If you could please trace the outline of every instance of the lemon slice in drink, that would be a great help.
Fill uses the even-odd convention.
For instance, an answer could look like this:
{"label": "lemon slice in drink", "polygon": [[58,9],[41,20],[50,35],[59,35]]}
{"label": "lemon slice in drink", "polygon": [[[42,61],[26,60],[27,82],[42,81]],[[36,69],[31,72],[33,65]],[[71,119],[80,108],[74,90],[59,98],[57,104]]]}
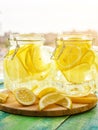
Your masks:
{"label": "lemon slice in drink", "polygon": [[17,56],[21,62],[24,67],[29,73],[33,71],[34,74],[35,70],[34,72],[35,69],[32,62],[31,55],[31,51],[32,53],[34,49],[34,45],[26,45],[24,46],[19,48],[19,50],[16,55],[17,55]]}
{"label": "lemon slice in drink", "polygon": [[19,79],[20,80],[25,81],[26,77],[29,75],[28,72],[23,65],[19,59],[19,57],[18,59],[16,55],[12,60],[10,55],[8,58],[4,60],[4,64],[5,72],[7,75],[11,80],[15,80]]}
{"label": "lemon slice in drink", "polygon": [[84,82],[88,71],[89,71],[89,64],[85,63],[78,65],[67,71],[63,71],[63,73],[65,77],[69,82],[74,83],[80,83]]}
{"label": "lemon slice in drink", "polygon": [[36,47],[34,50],[33,57],[33,62],[34,66],[37,71],[38,72],[45,71],[50,68],[50,60],[51,54],[49,53],[49,49],[47,47],[43,46],[38,46],[40,47]]}
{"label": "lemon slice in drink", "polygon": [[56,103],[64,98],[64,96],[57,92],[52,92],[54,93],[50,93],[42,97],[39,101],[39,109],[41,110],[48,106],[49,105]]}
{"label": "lemon slice in drink", "polygon": [[92,50],[88,50],[90,51],[87,51],[83,57],[81,59],[81,63],[89,63],[87,64],[92,65],[94,63],[95,55],[93,51]]}
{"label": "lemon slice in drink", "polygon": [[36,100],[36,96],[34,95],[32,91],[24,87],[20,88],[16,88],[18,89],[14,90],[14,94],[16,98],[16,99],[20,104],[25,105],[30,105],[34,104]]}
{"label": "lemon slice in drink", "polygon": [[68,97],[64,97],[64,98],[56,103],[57,104],[69,109],[73,108],[72,107],[72,102],[70,98]]}
{"label": "lemon slice in drink", "polygon": [[65,45],[65,47],[61,54],[56,61],[56,63],[57,63],[59,68],[62,70],[66,70],[76,65],[79,61],[81,57],[81,49],[80,48],[73,45]]}

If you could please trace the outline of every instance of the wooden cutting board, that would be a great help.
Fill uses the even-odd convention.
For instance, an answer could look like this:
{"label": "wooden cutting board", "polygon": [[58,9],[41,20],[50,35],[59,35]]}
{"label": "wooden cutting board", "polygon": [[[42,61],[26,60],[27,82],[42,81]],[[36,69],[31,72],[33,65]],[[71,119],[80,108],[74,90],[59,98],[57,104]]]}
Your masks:
{"label": "wooden cutting board", "polygon": [[[5,90],[5,91],[2,92],[10,94],[9,95],[9,96],[6,103],[0,103],[0,110],[10,113],[15,114],[21,115],[32,116],[56,116],[71,115],[76,114],[88,111],[89,110],[96,106],[97,102],[98,101],[88,104],[73,104],[72,109],[68,109],[58,105],[54,104],[47,107],[44,110],[40,111],[39,111],[38,107],[38,103],[34,104],[30,106],[24,106],[18,103],[15,98],[13,94],[10,92]],[[97,95],[92,95],[95,96]]]}

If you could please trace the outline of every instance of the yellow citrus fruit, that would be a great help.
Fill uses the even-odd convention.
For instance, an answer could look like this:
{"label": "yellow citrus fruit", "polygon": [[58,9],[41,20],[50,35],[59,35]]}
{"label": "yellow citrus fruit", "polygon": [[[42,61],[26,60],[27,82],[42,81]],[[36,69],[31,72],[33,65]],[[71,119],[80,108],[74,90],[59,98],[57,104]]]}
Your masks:
{"label": "yellow citrus fruit", "polygon": [[18,79],[24,81],[27,79],[25,78],[31,75],[29,70],[30,66],[29,68],[26,63],[26,59],[28,59],[27,54],[27,53],[30,49],[31,47],[32,49],[32,45],[25,45],[21,47],[20,47],[17,52],[13,58],[12,60],[13,53],[14,55],[15,50],[13,50],[9,51],[9,52],[4,61],[4,68],[6,73],[11,80],[15,80]]}
{"label": "yellow citrus fruit", "polygon": [[52,92],[56,92],[58,90],[54,87],[50,87],[40,88],[39,86],[39,88],[35,90],[36,96],[40,98],[41,98],[47,94]]}
{"label": "yellow citrus fruit", "polygon": [[64,98],[56,103],[57,104],[69,109],[73,108],[72,107],[72,102],[70,98],[68,97],[64,97]]}
{"label": "yellow citrus fruit", "polygon": [[18,88],[14,90],[14,94],[16,98],[16,99],[20,104],[25,105],[31,105],[35,103],[36,99],[36,97],[31,90],[30,90],[25,87],[21,87],[23,88]]}
{"label": "yellow citrus fruit", "polygon": [[61,70],[66,70],[76,65],[79,61],[81,57],[81,52],[80,48],[73,45],[65,45],[65,47],[61,54],[56,61],[56,62],[58,66]]}
{"label": "yellow citrus fruit", "polygon": [[83,63],[89,63],[87,64],[92,65],[93,64],[95,59],[95,55],[93,51],[92,50],[88,50],[90,51],[87,51],[83,57],[82,57],[80,62]]}
{"label": "yellow citrus fruit", "polygon": [[48,106],[49,105],[56,103],[64,98],[65,97],[61,94],[57,92],[53,92],[51,93],[50,93],[42,97],[39,101],[39,109],[41,110]]}
{"label": "yellow citrus fruit", "polygon": [[81,83],[85,81],[85,78],[87,74],[85,73],[89,71],[89,64],[85,63],[82,64],[80,64],[67,71],[63,71],[63,73],[65,77],[69,82],[76,83]]}
{"label": "yellow citrus fruit", "polygon": [[[31,79],[42,80],[47,77],[48,73],[49,75],[50,67],[50,60],[49,63],[46,63],[45,61],[45,65],[43,61],[46,59],[40,60],[42,61],[37,62],[38,58],[40,58],[40,52],[37,51],[41,51],[40,50],[38,45],[27,44],[25,45],[20,47],[17,52],[13,59],[11,59],[15,51],[16,50],[11,50],[7,56],[4,61],[4,66],[5,72],[11,80],[18,80],[18,79],[22,81],[26,81],[28,78],[28,80]],[[46,50],[48,54],[49,55],[45,57],[51,58],[50,57],[50,48],[44,47],[45,48],[41,50],[42,53],[42,50]],[[42,55],[46,55],[46,52],[44,51],[45,53]],[[40,69],[35,69],[38,67]],[[34,52],[35,50],[35,54]],[[34,60],[34,64],[33,62]],[[9,69],[10,68],[12,69]]]}
{"label": "yellow citrus fruit", "polygon": [[18,59],[16,55],[12,60],[10,55],[8,58],[4,60],[4,66],[5,72],[7,75],[11,80],[15,80],[19,79],[20,80],[25,81],[26,77],[28,77],[29,73],[28,72],[23,65],[19,59],[19,57]]}
{"label": "yellow citrus fruit", "polygon": [[32,45],[30,48],[29,47],[25,57],[25,64],[27,67],[29,72],[33,74],[31,75],[33,75],[37,72],[33,63],[33,59],[32,59],[34,51],[37,46]]}
{"label": "yellow citrus fruit", "polygon": [[[33,65],[31,55],[31,51],[32,53],[34,49],[34,45],[24,45],[24,46],[19,48],[19,50],[16,55],[18,57],[22,64],[29,73],[32,73],[33,72],[34,74],[35,70],[35,69]],[[32,69],[31,70],[31,68],[32,68]]]}
{"label": "yellow citrus fruit", "polygon": [[8,94],[4,93],[1,93],[0,91],[0,103],[2,103],[6,102],[7,98],[8,98]]}
{"label": "yellow citrus fruit", "polygon": [[40,46],[38,48],[37,46],[34,50],[33,57],[33,62],[35,69],[39,72],[47,70],[50,66],[50,54],[48,52],[47,48]]}
{"label": "yellow citrus fruit", "polygon": [[95,95],[91,94],[90,94],[89,95],[81,97],[70,97],[72,101],[72,103],[81,103],[83,104],[88,103],[86,104],[91,103],[97,102],[97,97]]}

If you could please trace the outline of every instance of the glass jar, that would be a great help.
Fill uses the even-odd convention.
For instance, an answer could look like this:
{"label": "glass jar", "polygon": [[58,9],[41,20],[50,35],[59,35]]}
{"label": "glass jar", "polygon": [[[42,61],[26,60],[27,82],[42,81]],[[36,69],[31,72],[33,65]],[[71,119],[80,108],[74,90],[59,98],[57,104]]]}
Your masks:
{"label": "glass jar", "polygon": [[93,49],[95,53],[95,64],[97,72],[95,78],[96,88],[96,92],[98,92],[98,46],[96,44],[95,46],[94,44]]}
{"label": "glass jar", "polygon": [[97,70],[95,63],[96,64],[95,52],[93,49],[93,45],[94,39],[91,35],[79,33],[75,33],[77,34],[62,34],[57,37],[56,42],[56,48],[53,55],[54,57],[55,62],[58,68],[62,73],[64,76],[66,80],[65,86],[64,88],[67,95],[74,96],[79,96],[88,95],[88,93],[96,92],[95,91],[96,86],[95,81]]}
{"label": "glass jar", "polygon": [[[33,35],[20,34],[16,35],[11,35],[9,39],[10,46],[9,47],[8,53],[6,55],[4,59],[4,83],[5,87],[11,90],[15,89],[17,87],[21,87],[23,86],[28,87],[30,88],[38,83],[38,81],[42,80],[47,77],[49,69],[50,63],[50,56],[46,49],[44,49],[44,45],[45,39],[40,35]],[[46,59],[45,57],[46,55]]]}

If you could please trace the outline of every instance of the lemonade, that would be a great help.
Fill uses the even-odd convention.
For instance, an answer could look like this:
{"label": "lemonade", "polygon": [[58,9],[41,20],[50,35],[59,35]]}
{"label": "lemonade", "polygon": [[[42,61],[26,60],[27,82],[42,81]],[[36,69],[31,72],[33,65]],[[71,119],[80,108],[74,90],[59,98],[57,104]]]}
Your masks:
{"label": "lemonade", "polygon": [[86,96],[91,93],[94,93],[96,89],[97,78],[98,68],[98,54],[93,47],[93,38],[90,36],[82,34],[83,35],[77,34],[63,35],[59,36],[56,40],[57,45],[56,49],[48,46],[45,46],[43,37],[39,36],[23,35],[22,33],[21,35],[15,36],[10,38],[10,48],[4,59],[4,83],[5,87],[12,91],[13,91],[17,88],[25,87],[30,89],[39,98],[51,92],[56,92],[54,91],[58,90],[65,95],[71,97],[79,97]]}
{"label": "lemonade", "polygon": [[[56,40],[57,46],[54,53],[54,59],[57,66],[61,71],[67,81],[67,83],[65,87],[66,93],[72,96],[81,96],[87,94],[85,93],[87,88],[88,87],[90,88],[89,93],[92,92],[94,92],[96,86],[95,82],[96,72],[97,74],[96,63],[96,57],[95,52],[92,47],[93,45],[93,39],[90,35],[78,34],[70,34],[68,35],[59,35],[57,39]],[[83,94],[82,92],[83,90]]]}
{"label": "lemonade", "polygon": [[5,57],[4,62],[4,73],[5,87],[6,87],[11,90],[16,88],[17,87],[27,86],[28,87],[32,87],[32,83],[33,85],[37,82],[44,79],[48,76],[50,69],[51,62],[50,61],[50,56],[51,56],[49,51],[47,51],[47,47],[44,44],[44,38],[41,36],[36,36],[20,34],[20,35],[17,36],[17,35],[10,37],[10,48],[8,52]]}

